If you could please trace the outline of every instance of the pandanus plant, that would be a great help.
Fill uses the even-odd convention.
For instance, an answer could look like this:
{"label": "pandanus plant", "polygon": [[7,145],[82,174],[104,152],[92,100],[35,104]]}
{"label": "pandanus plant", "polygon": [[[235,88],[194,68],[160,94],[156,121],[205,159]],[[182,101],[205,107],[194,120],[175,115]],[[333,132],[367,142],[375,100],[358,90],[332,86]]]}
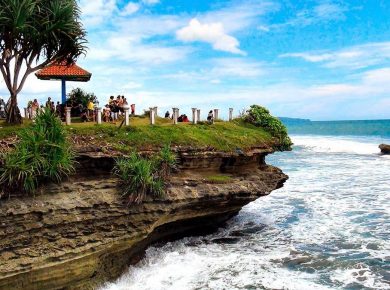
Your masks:
{"label": "pandanus plant", "polygon": [[10,99],[7,108],[7,122],[13,124],[22,122],[21,116],[18,107],[17,97],[23,87],[28,76],[52,62],[66,62],[70,64],[80,56],[86,52],[86,33],[80,20],[80,10],[76,0],[0,0],[0,70],[7,88],[10,94]]}

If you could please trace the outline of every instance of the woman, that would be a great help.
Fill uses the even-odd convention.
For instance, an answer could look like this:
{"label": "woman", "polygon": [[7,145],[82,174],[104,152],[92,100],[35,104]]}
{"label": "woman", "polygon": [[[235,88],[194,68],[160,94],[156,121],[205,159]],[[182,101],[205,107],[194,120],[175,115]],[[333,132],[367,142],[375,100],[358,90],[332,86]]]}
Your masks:
{"label": "woman", "polygon": [[213,123],[214,119],[213,112],[211,109],[208,114],[207,120],[209,123]]}
{"label": "woman", "polygon": [[40,107],[38,102],[37,99],[34,99],[33,103],[31,104],[32,118],[32,119],[36,119],[35,118],[37,115],[37,113]]}

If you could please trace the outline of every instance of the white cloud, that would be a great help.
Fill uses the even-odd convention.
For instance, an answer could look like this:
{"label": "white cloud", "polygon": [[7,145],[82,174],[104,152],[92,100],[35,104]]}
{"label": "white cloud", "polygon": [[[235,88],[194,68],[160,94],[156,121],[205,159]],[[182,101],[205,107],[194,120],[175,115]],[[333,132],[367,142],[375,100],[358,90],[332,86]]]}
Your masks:
{"label": "white cloud", "polygon": [[342,68],[359,69],[371,66],[385,63],[390,61],[390,42],[381,42],[377,43],[371,43],[360,45],[350,47],[334,51],[319,51],[299,53],[288,53],[279,56],[282,57],[288,57],[301,58],[309,62],[320,63],[325,67],[330,68]]}
{"label": "white cloud", "polygon": [[133,2],[129,2],[123,9],[120,14],[122,16],[127,16],[136,13],[140,8],[140,4],[138,3]]}
{"label": "white cloud", "polygon": [[226,77],[245,78],[252,78],[257,77],[264,74],[265,70],[262,64],[253,60],[244,60],[240,58],[224,58],[220,59],[216,59],[214,62],[214,66],[211,70],[210,73],[213,77],[218,78]]}
{"label": "white cloud", "polygon": [[110,36],[101,46],[93,48],[88,55],[88,59],[104,61],[105,60],[113,60],[113,59],[150,65],[173,62],[183,59],[190,51],[190,49],[185,47],[168,47],[157,44],[150,43],[146,44],[136,37],[126,36]]}
{"label": "white cloud", "polygon": [[319,4],[309,9],[304,9],[299,11],[295,13],[295,15],[283,23],[269,25],[268,29],[277,29],[284,28],[290,26],[298,26],[302,27],[327,22],[345,20],[345,13],[350,9],[344,5],[336,4],[331,1],[327,1]]}
{"label": "white cloud", "polygon": [[222,23],[209,23],[203,24],[199,22],[195,17],[189,23],[189,25],[177,31],[176,35],[179,40],[186,42],[193,42],[198,41],[205,42],[211,44],[214,49],[231,53],[245,55],[245,52],[239,49],[239,41],[235,38],[225,33]]}
{"label": "white cloud", "polygon": [[[161,76],[164,78],[184,81],[188,83],[198,84],[207,81],[213,84],[218,84],[226,80],[250,80],[260,76],[266,74],[265,64],[256,61],[251,59],[250,60],[236,57],[230,58],[222,58],[212,59],[207,62],[207,64],[199,64],[203,69],[190,71],[180,71],[172,74],[168,74]],[[271,70],[271,68],[267,66],[267,70]]]}
{"label": "white cloud", "polygon": [[142,0],[143,3],[147,5],[154,5],[160,2],[160,0]]}
{"label": "white cloud", "polygon": [[220,8],[201,14],[197,15],[197,19],[198,19],[203,23],[209,23],[218,22],[222,24],[227,34],[233,33],[241,31],[247,28],[252,28],[257,26],[261,17],[271,12],[277,11],[281,6],[274,1],[252,1],[242,0],[240,1],[234,1],[230,2],[230,5]]}
{"label": "white cloud", "polygon": [[123,17],[115,20],[115,30],[118,34],[125,35],[129,35],[140,38],[145,39],[157,36],[167,35],[174,34],[175,31],[187,23],[187,19],[176,15],[136,15],[135,17],[127,18]]}
{"label": "white cloud", "polygon": [[96,0],[92,1],[88,0],[80,0],[80,6],[82,13],[83,23],[87,26],[95,26],[110,20],[112,15],[117,8],[115,0]]}
{"label": "white cloud", "polygon": [[318,5],[314,7],[313,12],[314,10],[314,16],[321,19],[329,19],[327,20],[336,19],[334,20],[339,19],[345,18],[344,13],[347,9],[344,7],[334,3],[329,2],[327,3],[323,3]]}

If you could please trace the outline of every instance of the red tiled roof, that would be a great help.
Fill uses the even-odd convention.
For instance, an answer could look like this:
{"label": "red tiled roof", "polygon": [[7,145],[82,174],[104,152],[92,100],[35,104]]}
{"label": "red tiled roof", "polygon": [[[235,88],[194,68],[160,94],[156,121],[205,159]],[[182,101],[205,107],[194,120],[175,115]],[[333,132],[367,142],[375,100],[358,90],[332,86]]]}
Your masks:
{"label": "red tiled roof", "polygon": [[38,79],[46,80],[57,79],[63,79],[71,81],[85,81],[85,82],[90,80],[92,74],[76,65],[75,63],[68,65],[64,63],[51,63],[39,71],[35,74]]}

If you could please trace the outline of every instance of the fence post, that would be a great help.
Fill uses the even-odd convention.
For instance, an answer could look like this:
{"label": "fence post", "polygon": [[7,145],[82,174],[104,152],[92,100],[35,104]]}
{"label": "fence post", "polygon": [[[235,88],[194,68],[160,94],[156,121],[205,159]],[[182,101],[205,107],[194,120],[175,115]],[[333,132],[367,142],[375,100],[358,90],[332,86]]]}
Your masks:
{"label": "fence post", "polygon": [[101,113],[102,108],[98,107],[97,109],[96,107],[96,119],[98,125],[99,123],[99,126],[102,122],[102,111]]}
{"label": "fence post", "polygon": [[150,107],[149,110],[150,121],[150,125],[154,125],[155,123],[155,107]]}
{"label": "fence post", "polygon": [[71,125],[71,107],[67,107],[65,108],[66,118],[66,125],[69,125],[67,126]]}
{"label": "fence post", "polygon": [[173,124],[177,124],[178,122],[178,115],[179,109],[177,108],[172,108],[173,110]]}
{"label": "fence post", "polygon": [[193,124],[197,124],[197,120],[198,122],[197,117],[196,113],[197,111],[197,110],[196,108],[192,108],[192,120]]}
{"label": "fence post", "polygon": [[219,109],[214,109],[214,120],[215,122],[218,118],[219,120],[219,115],[218,117],[219,113]]}
{"label": "fence post", "polygon": [[229,121],[232,121],[233,119],[233,108],[229,108]]}
{"label": "fence post", "polygon": [[129,126],[129,109],[130,109],[127,105],[125,108],[124,106],[125,120],[125,126]]}
{"label": "fence post", "polygon": [[24,112],[26,120],[27,119],[29,119],[28,109],[26,108],[24,108]]}

